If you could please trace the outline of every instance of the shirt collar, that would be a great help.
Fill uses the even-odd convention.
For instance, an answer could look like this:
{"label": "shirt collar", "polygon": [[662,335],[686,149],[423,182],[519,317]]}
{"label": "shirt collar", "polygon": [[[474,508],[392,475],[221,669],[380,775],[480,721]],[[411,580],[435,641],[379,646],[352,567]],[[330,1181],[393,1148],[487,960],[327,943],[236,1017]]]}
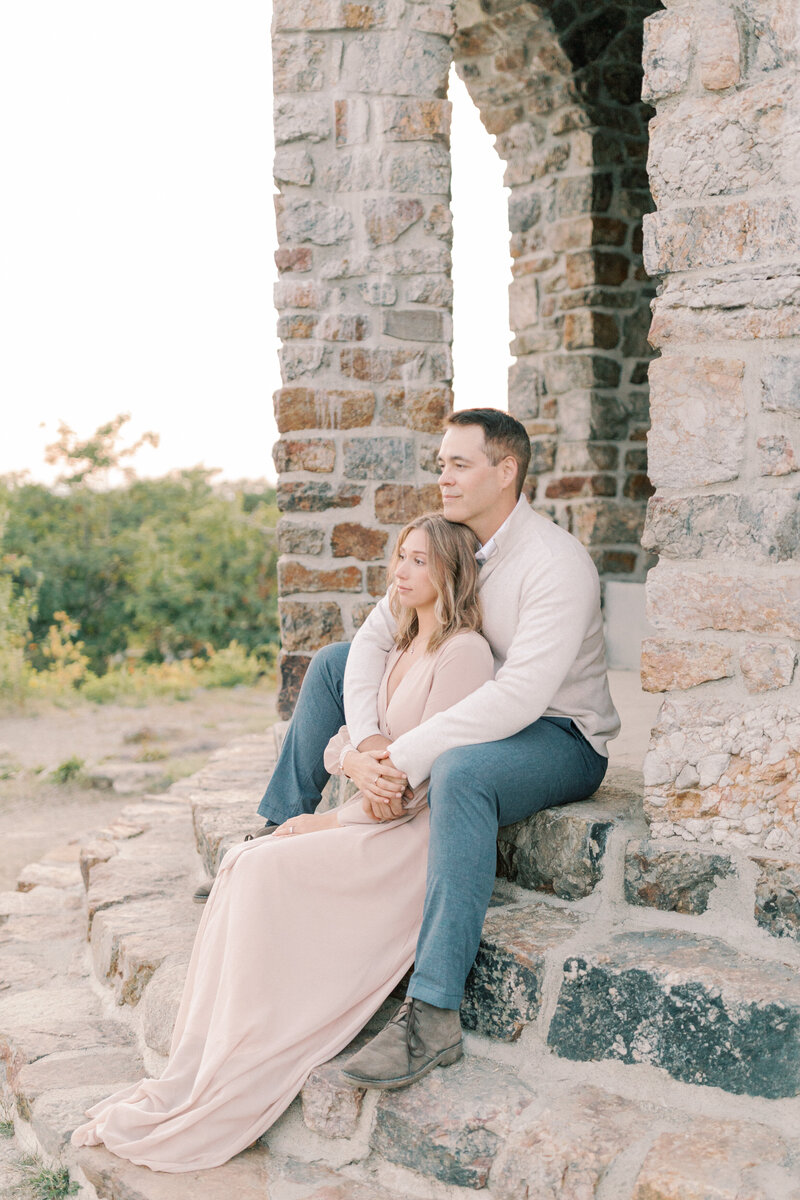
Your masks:
{"label": "shirt collar", "polygon": [[483,545],[479,549],[476,553],[476,559],[481,566],[497,551],[496,538],[502,534],[509,524],[515,510],[512,510],[512,512],[489,540]]}

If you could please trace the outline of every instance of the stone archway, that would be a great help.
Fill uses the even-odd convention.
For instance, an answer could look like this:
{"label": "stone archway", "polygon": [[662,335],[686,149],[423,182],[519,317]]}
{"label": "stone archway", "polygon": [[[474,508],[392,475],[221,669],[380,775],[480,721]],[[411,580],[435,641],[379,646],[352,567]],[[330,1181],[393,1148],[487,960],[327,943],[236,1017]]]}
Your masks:
{"label": "stone archway", "polygon": [[[535,458],[531,497],[586,542],[605,576],[636,578],[660,555],[648,581],[651,618],[660,631],[644,648],[646,686],[670,693],[646,765],[647,811],[661,835],[780,848],[797,845],[800,731],[794,667],[800,635],[796,472],[798,447],[797,262],[800,216],[793,190],[798,133],[796,19],[790,0],[656,4],[607,2],[596,10],[569,0],[522,5],[502,0],[452,7],[444,0],[396,4],[389,0],[276,0],[274,26],[279,252],[283,387],[277,395],[283,652],[281,706],[288,713],[310,653],[329,640],[351,635],[383,583],[383,564],[393,531],[412,512],[437,502],[432,457],[440,420],[451,404],[447,72],[453,55],[508,166],[515,275],[510,303],[518,362],[512,370],[509,405],[531,432]],[[644,217],[644,262],[651,277],[662,279],[650,336],[663,356],[649,371],[653,391],[650,478],[657,487],[641,549],[638,541],[649,483],[644,473],[648,302],[652,286],[639,262],[638,222],[650,206],[644,171],[646,109],[639,99],[641,25],[645,24],[644,100],[655,105],[648,174],[658,210]]]}

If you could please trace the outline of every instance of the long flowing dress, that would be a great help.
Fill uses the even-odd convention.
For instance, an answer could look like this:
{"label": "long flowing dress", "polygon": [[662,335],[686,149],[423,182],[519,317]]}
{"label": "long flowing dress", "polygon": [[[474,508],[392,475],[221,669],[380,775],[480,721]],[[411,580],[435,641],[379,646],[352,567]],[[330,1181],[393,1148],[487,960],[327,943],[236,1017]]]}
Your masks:
{"label": "long flowing dress", "polygon": [[[232,848],[225,856],[198,929],[166,1067],[161,1079],[146,1079],[111,1096],[88,1111],[89,1121],[73,1132],[73,1145],[103,1144],[118,1156],[159,1171],[176,1173],[217,1166],[254,1142],[292,1102],[313,1069],[339,1053],[359,1032],[413,963],[423,910],[429,826],[425,784],[421,784],[399,819],[379,824],[364,813],[359,793],[338,810],[338,827],[300,835],[255,839]],[[381,731],[391,740],[462,698],[493,675],[489,644],[475,632],[454,635],[431,655],[421,655],[386,698],[399,651],[390,652],[379,693],[378,714]],[[326,768],[334,770],[348,733],[343,729],[326,750]]]}

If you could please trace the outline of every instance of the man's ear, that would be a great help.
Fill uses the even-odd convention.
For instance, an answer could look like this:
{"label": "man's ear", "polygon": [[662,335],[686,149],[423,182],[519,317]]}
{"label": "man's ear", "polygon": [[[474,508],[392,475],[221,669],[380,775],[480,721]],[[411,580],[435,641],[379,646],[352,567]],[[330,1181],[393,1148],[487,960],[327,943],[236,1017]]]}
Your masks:
{"label": "man's ear", "polygon": [[504,488],[508,486],[515,486],[516,482],[518,464],[516,460],[513,456],[509,455],[501,460],[501,473],[502,485]]}

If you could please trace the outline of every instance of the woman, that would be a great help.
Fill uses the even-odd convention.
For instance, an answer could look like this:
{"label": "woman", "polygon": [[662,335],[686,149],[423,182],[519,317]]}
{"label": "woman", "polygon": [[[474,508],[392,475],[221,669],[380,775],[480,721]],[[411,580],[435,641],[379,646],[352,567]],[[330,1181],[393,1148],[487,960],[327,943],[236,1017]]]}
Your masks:
{"label": "woman", "polygon": [[[291,1103],[313,1069],[346,1047],[413,964],[424,901],[428,831],[425,783],[405,801],[401,817],[375,811],[359,793],[335,811],[293,817],[271,835],[235,846],[225,856],[198,931],[166,1067],[160,1080],[145,1079],[95,1106],[72,1138],[74,1145],[102,1144],[123,1158],[161,1171],[180,1172],[217,1166],[255,1141]],[[434,514],[418,518],[402,530],[389,567],[392,608],[398,620],[397,643],[388,657],[378,699],[379,727],[389,741],[467,695],[492,676],[492,653],[480,633],[475,534]],[[326,769],[363,781],[374,777],[377,752],[357,753],[343,728],[325,750]]]}

